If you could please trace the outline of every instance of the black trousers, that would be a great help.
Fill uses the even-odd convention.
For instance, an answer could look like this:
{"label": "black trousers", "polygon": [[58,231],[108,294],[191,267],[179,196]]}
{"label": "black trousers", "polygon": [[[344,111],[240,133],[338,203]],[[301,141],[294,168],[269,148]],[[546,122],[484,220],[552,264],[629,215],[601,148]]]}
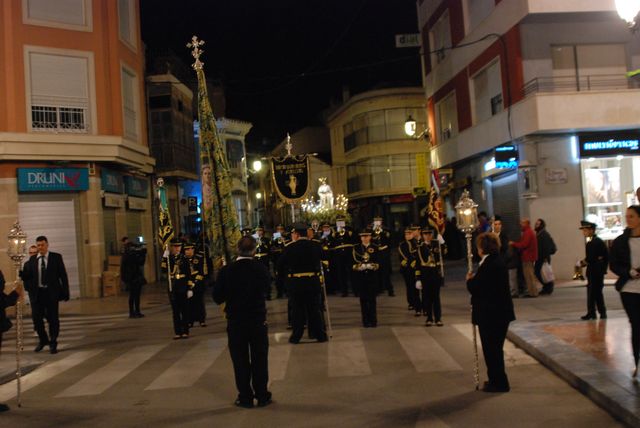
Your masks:
{"label": "black trousers", "polygon": [[[52,298],[46,288],[39,288],[35,291],[36,299],[32,302],[32,319],[34,324],[34,328],[38,335],[40,343],[57,343],[60,325],[59,320],[59,310],[58,301]],[[45,317],[49,326],[49,334],[47,334],[44,323]]]}
{"label": "black trousers", "polygon": [[417,291],[415,288],[415,274],[413,270],[408,268],[402,268],[401,271],[403,279],[405,284],[407,305],[415,308]]}
{"label": "black trousers", "polygon": [[505,341],[509,323],[507,322],[490,323],[478,325],[485,363],[487,367],[487,373],[490,384],[500,388],[509,388],[509,382],[505,371],[503,347]]}
{"label": "black trousers", "polygon": [[604,274],[594,274],[587,271],[587,278],[588,282],[587,287],[587,314],[596,316],[596,307],[601,316],[606,314],[606,309],[603,296],[604,280]]}
{"label": "black trousers", "polygon": [[[348,294],[349,290],[349,285],[351,277],[351,265],[350,261],[351,253],[351,248],[349,251],[340,249],[335,251],[331,259],[334,284],[337,289],[344,295]],[[353,285],[352,286],[354,294],[358,293],[357,287]]]}
{"label": "black trousers", "polygon": [[175,335],[189,334],[189,319],[188,306],[189,304],[186,291],[178,291],[174,290],[168,294],[171,303],[173,320],[174,332]]}
{"label": "black trousers", "polygon": [[137,283],[137,281],[133,281],[132,283],[127,284],[129,291],[129,314],[131,315],[140,314],[140,299],[142,287],[142,283]]}
{"label": "black trousers", "polygon": [[421,278],[422,286],[422,306],[423,312],[426,312],[428,322],[429,321],[440,321],[442,315],[441,310],[440,291],[442,284],[442,279],[438,272],[429,272]]}
{"label": "black trousers", "polygon": [[534,265],[534,273],[536,277],[540,282],[543,285],[542,290],[544,292],[550,294],[553,292],[554,288],[554,281],[546,283],[543,280],[541,273],[541,269],[544,262],[544,260],[537,259]]}
{"label": "black trousers", "polygon": [[621,292],[620,294],[623,306],[631,324],[631,337],[634,360],[637,366],[639,361],[640,353],[640,294],[638,293]]}
{"label": "black trousers", "polygon": [[296,342],[300,340],[304,333],[305,322],[307,322],[310,336],[318,340],[327,340],[326,328],[322,320],[321,307],[321,298],[322,292],[320,285],[300,284],[293,283],[289,286],[290,296],[292,333],[289,339]]}
{"label": "black trousers", "polygon": [[266,322],[247,321],[243,322],[229,320],[227,326],[229,352],[233,363],[236,385],[238,392],[238,399],[243,402],[251,402],[254,397],[260,400],[265,400],[269,397],[267,388],[268,380],[268,349],[269,345],[268,334],[268,328]]}
{"label": "black trousers", "polygon": [[361,313],[363,326],[377,326],[377,302],[376,302],[378,282],[378,275],[373,271],[363,271],[361,272],[353,272],[354,282],[359,290],[359,296],[361,309]]}
{"label": "black trousers", "polygon": [[389,295],[394,295],[394,290],[393,285],[390,278],[391,272],[391,263],[389,249],[380,252],[379,257],[380,263],[380,267],[378,271],[379,284],[378,287],[378,292],[383,292],[386,290]]}
{"label": "black trousers", "polygon": [[200,283],[193,288],[194,296],[190,299],[188,299],[189,310],[190,323],[198,322],[203,324],[206,320],[206,312],[204,299],[206,287],[204,283]]}

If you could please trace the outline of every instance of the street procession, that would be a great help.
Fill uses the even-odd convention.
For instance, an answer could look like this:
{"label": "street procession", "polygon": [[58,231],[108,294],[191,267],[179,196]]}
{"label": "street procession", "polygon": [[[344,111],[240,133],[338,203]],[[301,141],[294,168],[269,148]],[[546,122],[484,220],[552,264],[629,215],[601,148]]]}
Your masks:
{"label": "street procession", "polygon": [[0,193],[0,227],[8,231],[0,252],[0,427],[40,428],[161,427],[399,427],[640,427],[640,121],[637,107],[640,95],[640,0],[531,2],[522,0],[297,1],[111,0],[0,0]]}

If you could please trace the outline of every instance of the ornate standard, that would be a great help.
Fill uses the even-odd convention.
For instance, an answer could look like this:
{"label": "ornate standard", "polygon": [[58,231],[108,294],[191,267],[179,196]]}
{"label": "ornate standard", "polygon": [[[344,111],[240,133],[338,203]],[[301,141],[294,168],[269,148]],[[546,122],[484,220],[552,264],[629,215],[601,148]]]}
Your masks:
{"label": "ornate standard", "polygon": [[[19,274],[23,260],[26,256],[27,244],[27,235],[22,229],[18,220],[13,225],[8,234],[8,244],[7,253],[13,262],[16,273],[15,287],[18,288],[21,282]],[[23,347],[23,293],[20,293],[16,306],[16,319],[17,323],[16,330],[16,370],[17,392],[17,401],[18,407],[21,407],[21,355]]]}
{"label": "ornate standard", "polygon": [[[470,198],[468,190],[464,190],[463,194],[455,207],[457,219],[457,225],[460,231],[465,234],[467,245],[467,251],[468,273],[472,273],[472,235],[476,228],[478,223],[477,210],[477,204]],[[476,326],[472,321],[474,354],[474,378],[476,391],[479,389],[479,367]]]}

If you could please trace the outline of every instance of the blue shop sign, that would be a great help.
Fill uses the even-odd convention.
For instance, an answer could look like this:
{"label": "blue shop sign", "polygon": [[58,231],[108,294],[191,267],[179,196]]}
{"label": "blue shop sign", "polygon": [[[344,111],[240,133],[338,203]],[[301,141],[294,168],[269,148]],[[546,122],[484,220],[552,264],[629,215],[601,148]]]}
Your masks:
{"label": "blue shop sign", "polygon": [[18,168],[18,192],[57,192],[64,191],[71,192],[88,190],[89,186],[89,178],[88,169],[84,168]]}
{"label": "blue shop sign", "polygon": [[148,180],[132,176],[124,176],[126,194],[132,196],[136,197],[145,198],[148,196]]}
{"label": "blue shop sign", "polygon": [[579,137],[579,147],[580,157],[597,157],[623,155],[636,155],[640,154],[640,134],[636,133],[627,133],[621,134],[618,133],[614,134],[597,134],[583,135]]}
{"label": "blue shop sign", "polygon": [[123,177],[121,174],[111,170],[103,168],[101,171],[101,189],[106,192],[115,193],[121,194],[124,193],[124,182]]}
{"label": "blue shop sign", "polygon": [[495,168],[500,169],[508,169],[517,168],[519,163],[519,155],[517,147],[513,145],[503,145],[495,148],[494,153],[495,164]]}

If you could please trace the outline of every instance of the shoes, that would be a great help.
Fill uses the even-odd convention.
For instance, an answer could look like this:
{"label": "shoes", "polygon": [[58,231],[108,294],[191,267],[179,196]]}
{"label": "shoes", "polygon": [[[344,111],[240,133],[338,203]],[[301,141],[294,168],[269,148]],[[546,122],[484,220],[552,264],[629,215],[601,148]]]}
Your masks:
{"label": "shoes", "polygon": [[442,321],[438,320],[437,322],[436,320],[436,326],[441,327],[444,325]]}
{"label": "shoes", "polygon": [[254,401],[245,401],[238,399],[236,399],[234,403],[235,406],[249,409],[254,407],[253,402]]}
{"label": "shoes", "polygon": [[425,326],[429,327],[432,326],[433,326],[433,321],[431,320],[427,320],[425,324]]}
{"label": "shoes", "polygon": [[291,324],[288,324],[286,329],[288,330],[292,330],[292,328]]}
{"label": "shoes", "polygon": [[57,344],[56,342],[51,342],[49,346],[50,346],[50,354],[56,354],[58,353]]}
{"label": "shoes", "polygon": [[272,404],[272,394],[271,392],[267,392],[267,395],[263,398],[259,398],[257,401],[257,407],[264,407],[269,405]]}
{"label": "shoes", "polygon": [[600,314],[600,319],[607,319],[607,315],[605,312],[604,314]]}
{"label": "shoes", "polygon": [[189,334],[188,333],[184,333],[180,335],[180,338],[183,339],[187,339],[189,338]]}
{"label": "shoes", "polygon": [[579,319],[584,320],[594,320],[596,319],[596,315],[594,314],[586,314]]}
{"label": "shoes", "polygon": [[297,344],[301,341],[299,339],[295,339],[290,337],[288,341],[289,341],[289,343],[293,344]]}
{"label": "shoes", "polygon": [[415,317],[419,317],[423,314],[419,311],[416,311],[414,315]]}
{"label": "shoes", "polygon": [[324,338],[318,339],[317,340],[318,343],[321,343],[329,341],[327,340],[329,339],[325,336]]}
{"label": "shoes", "polygon": [[363,327],[365,328],[369,328],[371,325],[367,323],[363,323]]}
{"label": "shoes", "polygon": [[173,336],[173,340],[177,340],[181,338],[181,335],[178,334]]}
{"label": "shoes", "polygon": [[428,316],[427,312],[425,311],[423,311],[422,314],[424,316]]}
{"label": "shoes", "polygon": [[414,311],[415,308],[413,307],[415,306],[409,305],[408,308],[409,311]]}
{"label": "shoes", "polygon": [[200,326],[203,327],[207,327],[207,324],[204,322],[200,322]]}
{"label": "shoes", "polygon": [[497,386],[489,382],[485,382],[481,390],[484,392],[493,393],[505,393],[510,391],[510,387],[508,386]]}
{"label": "shoes", "polygon": [[10,410],[9,406],[5,404],[0,404],[0,412],[5,412]]}
{"label": "shoes", "polygon": [[145,317],[145,315],[139,312],[135,314],[135,318],[141,318]]}
{"label": "shoes", "polygon": [[45,346],[49,345],[49,342],[41,342],[35,347],[34,352],[39,352],[43,350]]}

